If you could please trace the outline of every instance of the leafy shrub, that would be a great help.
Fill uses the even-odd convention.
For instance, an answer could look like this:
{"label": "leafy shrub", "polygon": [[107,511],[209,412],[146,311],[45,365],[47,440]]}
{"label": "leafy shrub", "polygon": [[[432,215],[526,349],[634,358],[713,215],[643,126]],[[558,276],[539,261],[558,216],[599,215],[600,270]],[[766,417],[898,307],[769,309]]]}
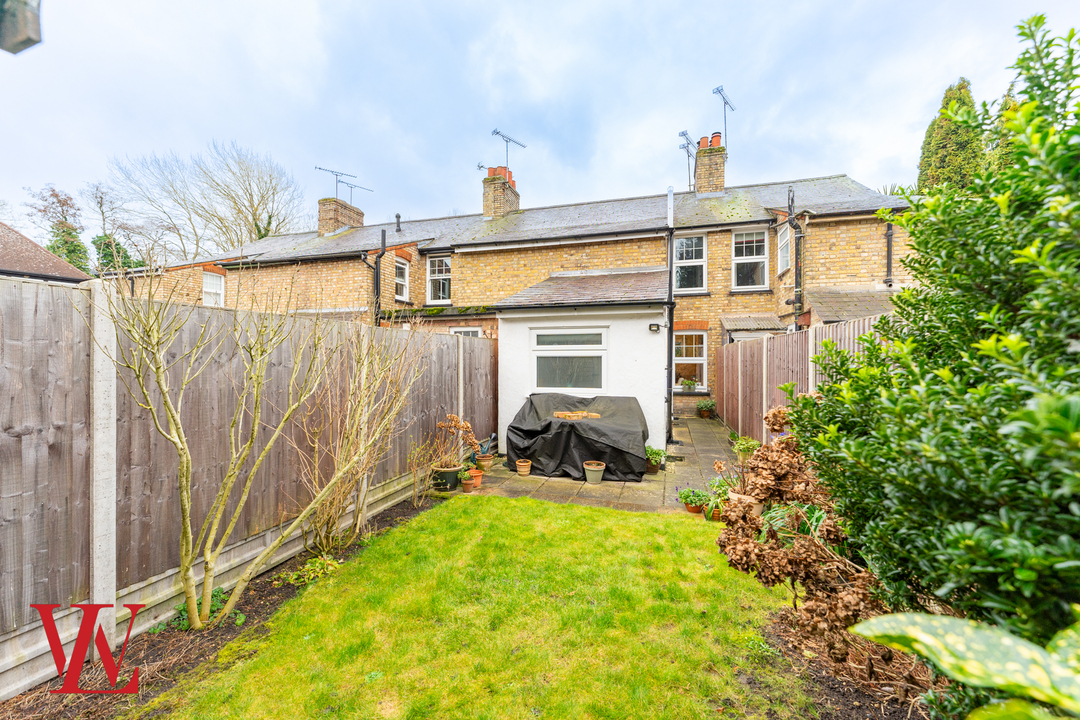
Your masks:
{"label": "leafy shrub", "polygon": [[680,502],[693,506],[704,506],[710,499],[710,495],[704,491],[692,488],[677,489],[677,497]]}
{"label": "leafy shrub", "polygon": [[336,559],[326,554],[308,559],[303,566],[294,572],[283,572],[276,575],[273,581],[273,586],[278,587],[284,584],[289,584],[299,587],[305,587],[324,577],[331,575],[339,568],[340,564]]}
{"label": "leafy shrub", "polygon": [[646,455],[648,462],[658,465],[662,463],[666,458],[666,454],[665,450],[651,447],[652,446],[646,446]]}
{"label": "leafy shrub", "polygon": [[[156,625],[149,629],[148,632],[155,634],[170,628],[182,631],[190,630],[190,623],[186,604],[182,603],[174,607],[177,613],[173,619]],[[214,589],[211,596],[211,606],[210,619],[216,618],[227,602],[228,596],[224,588],[219,587]],[[246,621],[246,616],[238,610],[232,610],[224,621],[232,620],[237,627],[241,625]],[[197,605],[201,612],[202,596],[197,597]]]}
{"label": "leafy shrub", "polygon": [[697,410],[702,411],[714,411],[716,406],[716,401],[711,399],[705,399],[697,401],[696,406]]}
{"label": "leafy shrub", "polygon": [[733,448],[736,453],[752,453],[761,447],[761,442],[746,436],[735,436],[733,443]]}
{"label": "leafy shrub", "polygon": [[[1080,133],[1077,98],[1080,85],[1072,56],[1080,47],[1075,34],[1052,40],[1038,15],[1019,27],[1027,46],[1015,66],[1023,82],[1017,108],[1004,114],[1016,155],[1016,165],[980,177],[963,193],[946,185],[910,199],[911,212],[891,220],[908,230],[915,253],[904,262],[921,285],[895,296],[896,314],[877,323],[880,341],[864,337],[865,354],[856,358],[827,346],[820,361],[827,379],[819,397],[797,397],[791,413],[799,442],[832,495],[853,546],[881,581],[881,598],[893,609],[931,609],[943,602],[971,618],[1003,624],[1022,637],[1042,644],[1072,622],[1070,603],[1080,602],[1080,197]],[[990,107],[953,116],[960,122],[985,126],[993,119]]]}

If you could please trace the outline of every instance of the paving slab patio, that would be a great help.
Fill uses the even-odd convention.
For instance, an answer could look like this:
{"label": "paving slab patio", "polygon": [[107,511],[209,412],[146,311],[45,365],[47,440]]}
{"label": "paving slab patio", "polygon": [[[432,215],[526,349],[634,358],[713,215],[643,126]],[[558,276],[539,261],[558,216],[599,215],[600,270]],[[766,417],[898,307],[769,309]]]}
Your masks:
{"label": "paving slab patio", "polygon": [[[676,419],[673,428],[673,436],[677,443],[668,446],[669,459],[660,473],[644,476],[641,482],[604,481],[597,485],[564,477],[520,476],[500,461],[484,474],[482,486],[472,494],[508,497],[527,497],[557,503],[568,503],[641,512],[686,512],[677,498],[677,489],[688,487],[704,488],[706,481],[714,476],[713,462],[719,459],[731,464],[735,459],[728,439],[729,429],[718,421],[694,417]],[[449,495],[461,494],[460,489]]]}

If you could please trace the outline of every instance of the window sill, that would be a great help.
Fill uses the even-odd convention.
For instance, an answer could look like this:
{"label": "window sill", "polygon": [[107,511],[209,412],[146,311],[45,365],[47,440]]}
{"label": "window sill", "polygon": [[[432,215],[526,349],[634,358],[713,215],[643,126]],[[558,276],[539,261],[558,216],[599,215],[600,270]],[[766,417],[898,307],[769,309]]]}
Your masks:
{"label": "window sill", "polygon": [[421,307],[425,308],[447,308],[452,306],[452,302],[447,301],[445,302],[429,302]]}
{"label": "window sill", "polygon": [[772,294],[773,290],[770,288],[763,288],[759,289],[746,289],[744,290],[734,289],[729,292],[730,295],[759,294]]}
{"label": "window sill", "polygon": [[783,278],[785,275],[791,272],[791,268],[789,267],[779,272],[776,276],[777,279]]}
{"label": "window sill", "polygon": [[406,299],[395,297],[394,301],[400,304],[406,305],[411,307],[413,304],[412,302]]}
{"label": "window sill", "polygon": [[696,390],[692,392],[678,389],[673,389],[673,394],[676,396],[699,397],[706,397],[710,396],[710,392],[707,390]]}
{"label": "window sill", "polygon": [[711,296],[712,293],[706,290],[694,290],[692,291],[674,291],[673,295],[675,298],[688,297],[706,297]]}

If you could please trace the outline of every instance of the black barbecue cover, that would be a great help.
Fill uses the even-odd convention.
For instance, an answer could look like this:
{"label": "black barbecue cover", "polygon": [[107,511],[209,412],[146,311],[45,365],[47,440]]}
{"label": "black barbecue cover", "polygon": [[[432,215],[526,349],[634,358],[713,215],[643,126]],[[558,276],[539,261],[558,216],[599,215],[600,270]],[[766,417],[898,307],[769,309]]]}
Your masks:
{"label": "black barbecue cover", "polygon": [[[518,458],[532,460],[532,474],[548,476],[568,476],[577,480],[584,479],[583,461],[596,460],[606,463],[604,480],[621,481],[641,481],[646,465],[645,443],[649,435],[646,420],[636,397],[603,397],[585,398],[556,393],[538,393],[530,395],[507,429],[507,464],[513,469]],[[601,415],[599,419],[566,420],[554,417],[555,411],[586,411]]]}

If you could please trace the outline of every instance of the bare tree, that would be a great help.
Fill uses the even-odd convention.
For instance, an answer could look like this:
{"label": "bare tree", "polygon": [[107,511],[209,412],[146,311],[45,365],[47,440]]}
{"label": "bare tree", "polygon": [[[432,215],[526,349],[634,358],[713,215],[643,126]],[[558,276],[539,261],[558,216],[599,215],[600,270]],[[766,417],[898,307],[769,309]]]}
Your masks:
{"label": "bare tree", "polygon": [[110,167],[116,183],[141,219],[168,230],[170,253],[178,259],[193,260],[211,253],[226,253],[267,236],[295,231],[305,216],[302,191],[291,174],[268,155],[262,155],[233,143],[225,144],[213,142],[204,154],[197,154],[186,160],[173,153],[162,155],[155,154],[122,161],[114,159]]}
{"label": "bare tree", "polygon": [[[409,426],[400,419],[414,383],[423,375],[426,365],[423,360],[430,336],[419,323],[411,323],[407,330],[391,330],[375,327],[370,315],[366,324],[352,323],[342,326],[343,344],[335,356],[328,361],[325,379],[312,404],[302,417],[302,441],[294,442],[303,461],[301,477],[308,492],[315,496],[334,483],[336,487],[312,514],[303,530],[310,546],[321,553],[330,553],[353,542],[366,527],[369,491],[376,467],[385,456],[394,438]],[[354,518],[348,527],[343,527],[343,520],[351,509]]]}
{"label": "bare tree", "polygon": [[61,190],[56,189],[52,184],[48,184],[38,191],[34,191],[27,187],[23,189],[31,196],[32,201],[23,204],[28,208],[27,216],[33,225],[43,231],[49,233],[54,232],[57,227],[67,227],[79,233],[84,229],[81,220],[81,209],[76,200],[69,194]]}

